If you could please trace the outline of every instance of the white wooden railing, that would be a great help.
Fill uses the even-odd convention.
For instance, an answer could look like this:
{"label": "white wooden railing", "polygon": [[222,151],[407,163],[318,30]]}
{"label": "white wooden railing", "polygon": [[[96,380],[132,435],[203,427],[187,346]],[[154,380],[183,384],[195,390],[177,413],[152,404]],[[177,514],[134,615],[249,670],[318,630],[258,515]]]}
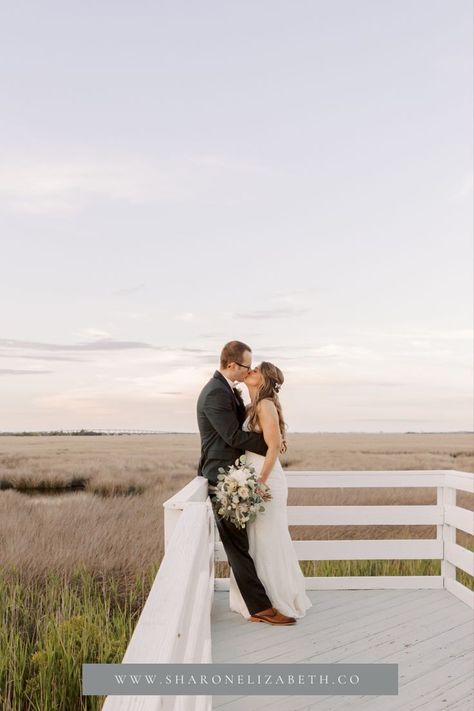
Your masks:
{"label": "white wooden railing", "polygon": [[[165,554],[124,656],[121,663],[211,663],[211,634],[210,619],[214,590],[214,519],[211,505],[207,493],[207,480],[197,477],[165,503]],[[210,711],[212,704],[212,696],[164,696],[108,696],[103,706],[103,711],[157,711],[163,709],[185,711]]]}
{"label": "white wooden railing", "polygon": [[[288,506],[289,525],[436,525],[436,539],[386,539],[331,541],[293,541],[298,560],[437,559],[441,561],[441,574],[432,576],[390,576],[306,577],[307,590],[329,589],[410,588],[445,588],[463,602],[474,608],[474,593],[456,579],[456,567],[474,576],[474,553],[456,543],[456,528],[474,536],[474,513],[457,505],[456,490],[474,493],[474,474],[452,470],[416,470],[398,471],[286,471],[288,486],[295,488],[397,488],[436,487],[438,501],[433,505],[365,506]],[[214,561],[228,560],[219,538],[207,492],[207,480],[198,476],[164,504],[165,555],[122,662],[212,662],[210,617],[214,590],[228,590],[230,579],[214,577]],[[104,711],[156,711],[160,709],[192,709],[208,711],[212,708],[212,696],[134,696],[127,697],[109,696],[103,707]]]}
{"label": "white wooden railing", "polygon": [[[474,576],[474,553],[456,543],[456,528],[474,535],[474,513],[456,505],[456,490],[474,493],[474,474],[450,470],[428,471],[424,470],[386,471],[286,471],[288,486],[294,488],[396,488],[437,487],[437,501],[435,505],[288,506],[287,511],[289,525],[437,525],[437,539],[392,539],[328,541],[305,540],[292,542],[299,560],[352,560],[441,559],[441,574],[432,576],[362,576],[306,577],[306,589],[407,588],[446,588],[465,603],[474,606],[474,593],[456,579],[456,567]],[[215,544],[215,561],[228,560],[220,541]],[[217,590],[229,589],[229,578],[218,578],[215,582]]]}

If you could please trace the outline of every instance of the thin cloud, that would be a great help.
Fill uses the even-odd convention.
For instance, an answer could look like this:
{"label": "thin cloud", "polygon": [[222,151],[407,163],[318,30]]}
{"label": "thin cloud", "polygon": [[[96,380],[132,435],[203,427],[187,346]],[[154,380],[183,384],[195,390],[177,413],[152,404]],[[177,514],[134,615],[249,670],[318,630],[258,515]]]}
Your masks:
{"label": "thin cloud", "polygon": [[457,340],[472,341],[474,336],[474,331],[471,329],[457,329],[459,330],[443,331],[439,331],[427,332],[425,337],[422,333],[422,337],[444,340]]}
{"label": "thin cloud", "polygon": [[0,353],[0,358],[6,358],[10,359],[15,358],[28,359],[38,361],[54,361],[63,362],[61,361],[70,362],[87,362],[85,359],[73,357],[74,356],[60,356],[38,355],[32,355],[12,353]]}
{"label": "thin cloud", "polygon": [[474,329],[428,330],[417,328],[408,328],[404,330],[398,331],[393,330],[389,331],[385,331],[381,328],[373,329],[365,329],[357,328],[350,331],[359,338],[373,338],[379,341],[383,339],[392,340],[396,340],[407,339],[420,341],[425,340],[448,340],[471,341],[474,336]]}
{"label": "thin cloud", "polygon": [[16,376],[21,375],[30,375],[49,374],[55,372],[50,370],[35,370],[13,369],[0,369],[0,375],[12,375]]}
{"label": "thin cloud", "polygon": [[115,158],[105,157],[99,160],[94,156],[77,157],[73,156],[67,161],[57,158],[45,158],[17,157],[9,162],[3,160],[0,170],[0,201],[10,209],[27,213],[68,215],[84,209],[92,200],[103,199],[114,201],[123,201],[132,205],[152,204],[158,202],[181,202],[195,199],[204,200],[211,195],[214,202],[216,193],[222,186],[233,187],[237,183],[246,183],[251,176],[266,184],[268,178],[276,175],[274,168],[242,157],[229,155],[196,154],[176,156],[167,159],[163,157],[152,160],[147,157],[126,155]]}
{"label": "thin cloud", "polygon": [[[383,422],[396,422],[407,423],[407,417],[401,418],[390,417],[388,418],[379,417],[375,418],[358,418],[358,422],[374,422],[378,423]],[[425,422],[423,423],[432,422],[438,422],[438,420],[429,420],[425,418],[415,418],[410,415],[409,420],[411,422]]]}
{"label": "thin cloud", "polygon": [[84,338],[89,339],[87,338],[102,339],[111,339],[111,334],[105,331],[90,327],[89,328],[85,328],[79,331],[75,331],[73,335],[79,338]]}
{"label": "thin cloud", "polygon": [[306,307],[294,307],[288,306],[288,307],[268,309],[264,310],[257,310],[234,314],[234,318],[251,319],[270,319],[287,318],[299,316],[310,311],[310,309]]}
{"label": "thin cloud", "polygon": [[[187,347],[157,346],[146,342],[136,341],[122,341],[110,339],[97,339],[83,343],[67,344],[8,339],[0,339],[0,357],[7,358],[26,358],[42,360],[69,360],[85,362],[88,361],[61,354],[65,352],[78,352],[95,354],[116,352],[128,353],[143,351],[150,353],[162,353],[168,362],[171,356],[173,363],[187,364],[190,356],[195,360],[207,363],[215,360],[215,356],[206,349]],[[33,355],[22,352],[26,350],[39,352]],[[44,351],[53,351],[55,355],[43,354]]]}
{"label": "thin cloud", "polygon": [[355,387],[375,387],[380,388],[384,387],[409,388],[413,388],[413,382],[401,381],[379,381],[341,377],[336,380],[327,378],[317,383],[318,388],[325,387],[332,389],[342,387],[340,388]]}
{"label": "thin cloud", "polygon": [[171,174],[176,171],[176,165],[163,168],[143,160],[128,157],[121,159],[72,159],[66,162],[59,160],[23,159],[9,165],[4,162],[0,170],[0,199],[11,208],[24,212],[52,214],[65,214],[81,210],[91,199],[102,198],[113,200],[123,200],[133,204],[137,204],[166,199],[173,199],[183,194],[176,177]]}
{"label": "thin cloud", "polygon": [[133,294],[141,290],[145,287],[145,282],[140,284],[132,287],[120,289],[116,290],[111,293],[114,295],[128,295]]}
{"label": "thin cloud", "polygon": [[290,351],[296,354],[302,351],[309,350],[313,350],[314,346],[308,346],[294,345],[296,346],[288,345],[275,345],[271,346],[266,346],[258,347],[258,351],[263,352],[275,352],[279,353],[283,351]]}
{"label": "thin cloud", "polygon": [[121,341],[103,338],[90,342],[74,344],[66,344],[48,343],[22,340],[4,339],[0,339],[0,347],[9,349],[18,348],[53,351],[100,351],[140,349],[155,349],[162,350],[166,347],[157,347],[145,342],[135,341]]}

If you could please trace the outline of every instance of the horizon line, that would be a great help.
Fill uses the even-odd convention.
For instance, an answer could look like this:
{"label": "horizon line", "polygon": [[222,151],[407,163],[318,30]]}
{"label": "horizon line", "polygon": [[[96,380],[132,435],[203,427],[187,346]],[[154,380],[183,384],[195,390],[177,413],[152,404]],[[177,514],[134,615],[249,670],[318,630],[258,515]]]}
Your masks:
{"label": "horizon line", "polygon": [[[185,430],[181,431],[175,430],[150,430],[139,428],[65,428],[63,429],[25,430],[0,430],[0,436],[6,436],[10,435],[14,436],[23,434],[26,435],[57,434],[62,433],[67,434],[78,433],[103,434],[159,434],[178,435],[176,434],[191,435],[199,435],[199,431],[193,430],[194,431]],[[474,434],[474,430],[409,430],[397,431],[375,430],[366,430],[362,431],[356,430],[300,430],[287,432],[291,434],[399,434]]]}

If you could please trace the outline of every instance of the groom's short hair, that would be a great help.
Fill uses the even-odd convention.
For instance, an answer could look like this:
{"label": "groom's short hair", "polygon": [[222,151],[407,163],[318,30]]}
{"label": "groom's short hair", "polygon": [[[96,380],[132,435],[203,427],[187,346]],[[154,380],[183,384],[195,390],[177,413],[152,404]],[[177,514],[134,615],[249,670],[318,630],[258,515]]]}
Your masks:
{"label": "groom's short hair", "polygon": [[242,358],[244,352],[247,351],[251,352],[251,348],[246,344],[240,341],[234,340],[226,343],[221,352],[220,359],[220,364],[221,368],[226,368],[229,363],[234,362],[241,362]]}

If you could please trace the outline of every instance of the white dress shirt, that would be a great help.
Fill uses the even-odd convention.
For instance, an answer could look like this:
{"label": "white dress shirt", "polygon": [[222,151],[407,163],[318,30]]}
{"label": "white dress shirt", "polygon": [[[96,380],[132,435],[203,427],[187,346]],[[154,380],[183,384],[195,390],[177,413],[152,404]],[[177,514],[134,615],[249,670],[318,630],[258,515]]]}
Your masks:
{"label": "white dress shirt", "polygon": [[228,383],[231,389],[232,391],[234,387],[234,382],[221,373],[225,379]]}

